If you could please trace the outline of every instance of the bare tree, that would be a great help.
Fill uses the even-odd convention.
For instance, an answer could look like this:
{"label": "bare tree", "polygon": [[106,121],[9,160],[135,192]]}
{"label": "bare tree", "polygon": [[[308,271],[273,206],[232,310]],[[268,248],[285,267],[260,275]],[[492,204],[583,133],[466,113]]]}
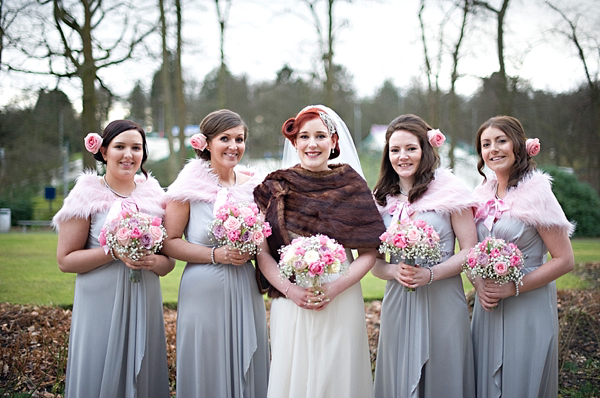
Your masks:
{"label": "bare tree", "polygon": [[219,108],[226,108],[226,68],[225,57],[224,42],[226,26],[231,6],[231,0],[221,0],[221,5],[224,1],[224,10],[221,11],[220,0],[215,0],[215,3],[220,30],[220,66],[218,78],[219,86],[218,90]]}
{"label": "bare tree", "polygon": [[512,109],[512,105],[511,101],[507,75],[506,73],[504,51],[504,28],[505,18],[509,3],[510,0],[502,0],[502,4],[499,8],[495,8],[486,1],[473,0],[473,6],[480,7],[495,14],[497,22],[497,33],[496,37],[497,51],[499,65],[499,69],[498,73],[499,81],[497,85],[497,93],[500,103],[500,113],[505,114],[510,114]]}
{"label": "bare tree", "polygon": [[182,31],[182,27],[183,23],[182,18],[182,11],[181,0],[175,0],[177,23],[177,31],[176,36],[177,44],[175,60],[175,86],[176,108],[176,120],[179,127],[179,167],[180,169],[187,157],[185,145],[186,108],[184,93],[184,87],[182,67],[182,48],[183,44]]}
{"label": "bare tree", "polygon": [[[37,19],[32,25],[29,40],[19,42],[17,48],[29,59],[42,61],[47,67],[36,69],[10,65],[7,69],[18,72],[51,75],[59,78],[79,78],[82,84],[82,121],[83,133],[100,130],[99,121],[96,113],[98,104],[96,82],[112,96],[112,92],[98,74],[99,70],[120,64],[132,58],[137,47],[152,32],[153,28],[143,27],[143,21],[130,23],[130,16],[134,11],[130,5],[123,3],[106,4],[101,0],[78,0],[66,4],[61,0],[38,0],[39,12]],[[109,24],[121,27],[117,39],[104,39],[99,33]],[[91,155],[85,155],[84,160],[85,167],[94,167],[95,163]],[[48,11],[48,6],[52,6],[51,15]],[[53,40],[57,35],[60,40]],[[120,20],[115,24],[115,18]],[[36,41],[31,41],[34,36]]]}

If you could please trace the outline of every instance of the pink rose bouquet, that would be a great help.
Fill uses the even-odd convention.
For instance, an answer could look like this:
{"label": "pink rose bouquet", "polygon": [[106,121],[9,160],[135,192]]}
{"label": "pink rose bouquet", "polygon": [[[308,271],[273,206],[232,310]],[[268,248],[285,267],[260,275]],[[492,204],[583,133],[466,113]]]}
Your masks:
{"label": "pink rose bouquet", "polygon": [[243,253],[257,254],[264,239],[272,234],[270,224],[266,221],[255,203],[235,203],[228,200],[226,203],[217,209],[216,216],[209,226],[209,232],[219,245],[229,245]]}
{"label": "pink rose bouquet", "polygon": [[500,284],[504,284],[510,282],[520,284],[523,277],[521,270],[524,266],[524,258],[522,254],[515,243],[506,243],[503,239],[489,237],[471,248],[463,265],[464,272],[473,277],[479,276],[485,279],[491,279]]}
{"label": "pink rose bouquet", "polygon": [[[438,263],[441,259],[441,251],[439,242],[440,238],[434,228],[425,221],[419,219],[413,220],[407,218],[392,223],[380,237],[381,243],[379,248],[379,252],[402,258],[404,263],[408,265],[415,265],[418,257],[425,263],[430,264]],[[405,291],[414,291],[414,289],[405,287]]]}
{"label": "pink rose bouquet", "polygon": [[[115,219],[108,221],[101,230],[98,240],[101,245],[135,261],[140,260],[148,250],[155,253],[161,249],[167,234],[160,217],[153,217],[147,214],[130,210],[122,210]],[[130,281],[136,283],[141,280],[141,270],[136,270],[130,269]]]}
{"label": "pink rose bouquet", "polygon": [[280,256],[280,260],[278,264],[281,277],[287,279],[294,276],[297,284],[304,287],[318,287],[322,285],[324,276],[336,274],[344,274],[347,270],[349,266],[344,247],[326,235],[319,234],[311,236],[295,238],[290,244],[283,247],[279,250]]}

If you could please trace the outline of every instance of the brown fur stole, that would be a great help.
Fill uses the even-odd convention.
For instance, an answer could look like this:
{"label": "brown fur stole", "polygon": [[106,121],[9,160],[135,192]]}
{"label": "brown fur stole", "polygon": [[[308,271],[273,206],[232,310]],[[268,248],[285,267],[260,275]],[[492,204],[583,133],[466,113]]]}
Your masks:
{"label": "brown fur stole", "polygon": [[[278,249],[291,242],[289,232],[304,236],[324,234],[336,240],[346,248],[377,248],[380,243],[379,236],[386,230],[376,207],[370,191],[364,179],[347,164],[330,165],[331,170],[312,172],[297,166],[288,169],[275,171],[267,176],[263,182],[254,189],[255,201],[271,225],[273,234],[267,239],[271,253],[275,260],[279,261]],[[268,292],[271,297],[282,295],[271,287]]]}

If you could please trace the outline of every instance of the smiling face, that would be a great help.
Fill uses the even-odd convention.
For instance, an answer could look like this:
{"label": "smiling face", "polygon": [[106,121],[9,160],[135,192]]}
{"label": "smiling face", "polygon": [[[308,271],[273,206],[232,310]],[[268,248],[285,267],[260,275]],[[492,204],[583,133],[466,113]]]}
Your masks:
{"label": "smiling face", "polygon": [[481,156],[488,168],[497,174],[504,174],[508,175],[515,162],[513,143],[505,133],[496,127],[489,127],[483,131],[480,138]]}
{"label": "smiling face", "polygon": [[412,133],[405,130],[397,130],[390,136],[389,143],[389,157],[391,165],[398,175],[403,185],[407,185],[412,186],[422,157],[422,149],[419,143],[418,137]]}
{"label": "smiling face", "polygon": [[311,171],[321,171],[328,170],[328,160],[332,150],[337,142],[337,135],[331,135],[325,125],[319,117],[308,121],[301,127],[296,136],[294,145],[297,151],[302,167]]}
{"label": "smiling face", "polygon": [[114,137],[106,147],[99,148],[106,163],[107,174],[110,174],[116,178],[132,178],[140,167],[143,159],[143,139],[140,133],[136,130],[127,130]]}
{"label": "smiling face", "polygon": [[214,136],[207,145],[207,148],[210,152],[210,160],[213,167],[232,168],[237,165],[242,158],[245,151],[245,131],[244,127],[240,125],[225,131]]}

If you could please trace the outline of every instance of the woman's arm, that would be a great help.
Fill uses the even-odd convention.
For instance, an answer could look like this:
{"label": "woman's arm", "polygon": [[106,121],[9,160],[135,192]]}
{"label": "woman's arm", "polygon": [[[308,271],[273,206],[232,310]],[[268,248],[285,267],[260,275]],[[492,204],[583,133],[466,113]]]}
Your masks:
{"label": "woman's arm", "polygon": [[[183,239],[183,234],[189,220],[190,208],[189,202],[170,201],[167,205],[164,223],[168,236],[164,242],[162,252],[174,258],[191,263],[208,264],[212,264],[211,253],[213,248],[191,243]],[[245,264],[250,258],[249,254],[242,254],[228,246],[223,246],[214,250],[214,258],[217,263],[239,265]]]}
{"label": "woman's arm", "polygon": [[92,270],[112,261],[113,259],[110,253],[105,253],[103,247],[85,249],[90,227],[90,219],[72,218],[60,223],[56,258],[61,271],[71,273],[84,273]]}

